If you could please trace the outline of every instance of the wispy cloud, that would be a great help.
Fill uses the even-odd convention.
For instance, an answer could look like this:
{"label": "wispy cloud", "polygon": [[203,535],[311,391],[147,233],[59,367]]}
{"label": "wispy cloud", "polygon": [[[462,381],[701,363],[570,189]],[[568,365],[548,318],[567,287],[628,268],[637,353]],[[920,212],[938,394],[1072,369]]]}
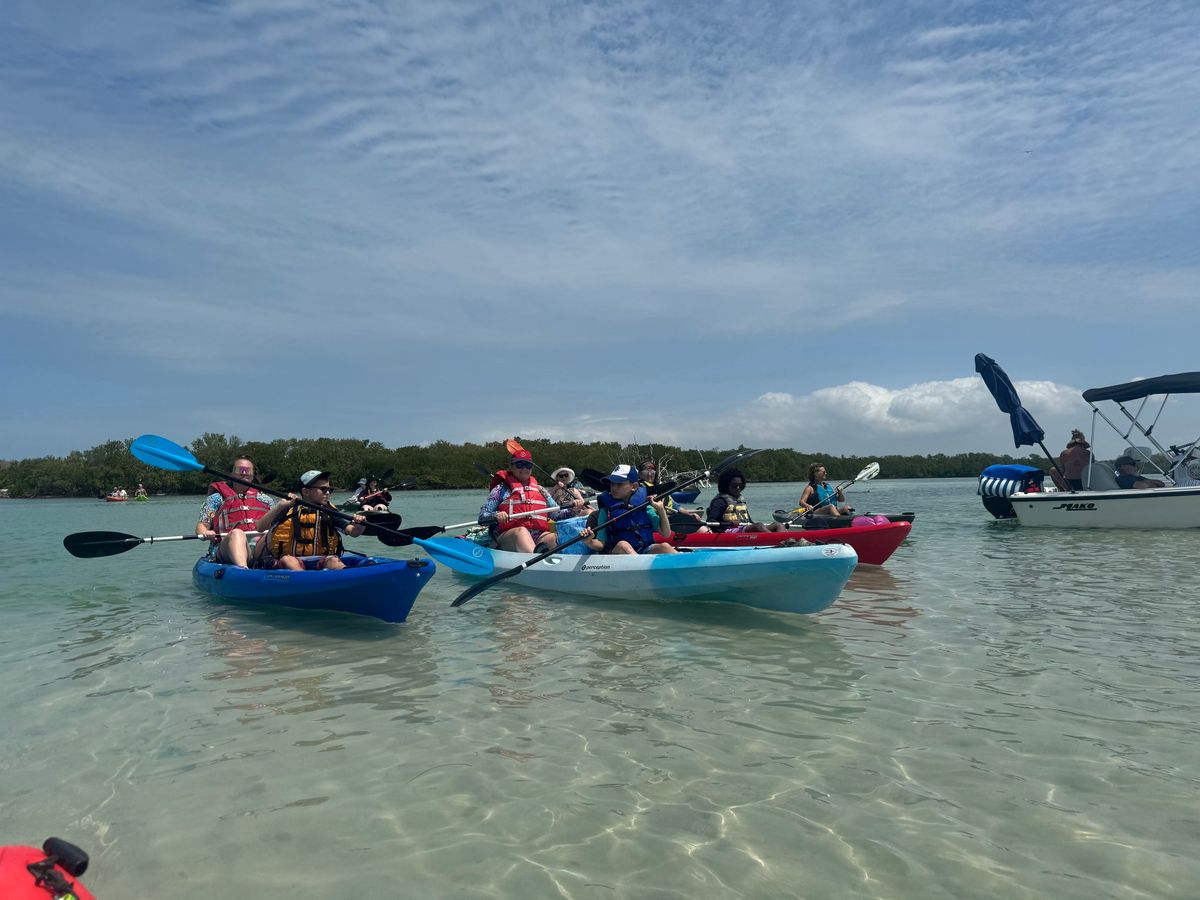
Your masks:
{"label": "wispy cloud", "polygon": [[[836,407],[856,411],[840,432],[868,441],[968,447],[986,431],[942,432],[912,385],[956,383],[984,337],[1001,345],[1017,372],[1073,383],[1118,381],[1153,358],[1167,371],[1195,367],[1187,330],[1160,327],[1187,313],[1200,285],[1194,235],[1200,196],[1200,124],[1189,101],[1200,91],[1200,27],[1188,4],[1092,4],[1054,9],[1021,4],[996,14],[959,6],[806,3],[802,8],[719,4],[697,9],[623,2],[546,9],[489,3],[244,2],[110,9],[18,3],[0,28],[0,255],[9,342],[21,348],[91,347],[89,364],[130,379],[147,372],[182,412],[210,411],[213,392],[238,397],[262,378],[263,349],[338,350],[322,380],[333,397],[321,430],[346,434],[378,400],[361,386],[385,384],[397,424],[378,438],[469,436],[532,404],[562,410],[571,424],[625,417],[615,398],[658,392],[663,382],[705,398],[669,420],[680,441],[722,443],[712,429],[753,427],[754,397],[789,394],[814,415],[833,415],[819,392],[837,389]],[[106,438],[115,421],[65,397],[60,411],[79,424],[69,446],[30,425],[5,436],[0,456],[67,448]],[[290,415],[232,407],[209,430],[285,427]],[[496,404],[490,371],[513,377],[524,397]],[[31,362],[49,377],[47,354],[19,349],[0,369]],[[196,379],[221,342],[218,384]],[[83,375],[85,360],[55,362]]]}

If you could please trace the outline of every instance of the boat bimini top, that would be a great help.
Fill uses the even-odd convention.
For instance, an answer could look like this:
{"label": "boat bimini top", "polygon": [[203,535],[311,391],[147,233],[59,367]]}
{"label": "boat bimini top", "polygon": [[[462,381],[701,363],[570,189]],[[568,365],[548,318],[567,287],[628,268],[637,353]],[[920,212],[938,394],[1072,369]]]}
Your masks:
{"label": "boat bimini top", "polygon": [[[1152,460],[1148,448],[1132,446],[1128,448],[1125,455],[1142,459],[1177,484],[1200,484],[1200,460],[1193,457],[1200,442],[1200,436],[1181,445],[1170,444],[1166,448],[1152,434],[1171,394],[1200,394],[1200,372],[1187,372],[1138,380],[1084,391],[1082,397],[1096,414],[1126,441],[1135,429],[1168,461],[1168,473]],[[1105,400],[1113,402],[1131,424],[1125,431],[1109,418],[1096,404]],[[1142,423],[1141,418],[1145,412],[1149,398],[1162,396],[1162,401],[1149,426]],[[1135,412],[1131,412],[1124,404],[1141,400]]]}

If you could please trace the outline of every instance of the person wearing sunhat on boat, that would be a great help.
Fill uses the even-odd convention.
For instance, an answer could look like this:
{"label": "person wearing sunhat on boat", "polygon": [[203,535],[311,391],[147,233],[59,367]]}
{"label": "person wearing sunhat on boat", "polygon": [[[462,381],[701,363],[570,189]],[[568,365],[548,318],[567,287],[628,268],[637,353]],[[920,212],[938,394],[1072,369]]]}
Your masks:
{"label": "person wearing sunhat on boat", "polygon": [[280,501],[258,520],[258,531],[268,532],[259,543],[255,568],[301,570],[309,569],[335,570],[346,568],[340,557],[343,549],[341,535],[358,536],[364,533],[367,520],[362,514],[354,515],[351,522],[297,503],[297,499],[337,512],[329,501],[332,490],[328,471],[310,470],[301,475],[299,499],[295,493]]}
{"label": "person wearing sunhat on boat", "polygon": [[[638,470],[629,465],[617,465],[605,479],[609,489],[597,495],[598,510],[589,517],[589,527],[583,531],[585,544],[595,552],[632,555],[645,554],[678,553],[677,549],[669,543],[672,533],[669,516],[662,500],[655,497],[648,506],[642,506],[650,496],[646,487],[640,484]],[[608,523],[638,506],[642,507],[614,524]],[[655,531],[665,538],[667,542],[654,542]]]}
{"label": "person wearing sunhat on boat", "polygon": [[1062,474],[1069,488],[1073,490],[1083,490],[1082,475],[1091,461],[1091,453],[1090,446],[1081,430],[1073,428],[1070,439],[1058,459]]}
{"label": "person wearing sunhat on boat", "polygon": [[1136,472],[1136,468],[1138,464],[1137,460],[1129,456],[1121,456],[1114,462],[1117,470],[1116,479],[1118,486],[1123,489],[1145,489],[1166,487],[1165,482],[1157,479],[1145,478]]}
{"label": "person wearing sunhat on boat", "polygon": [[[210,552],[216,561],[241,568],[249,567],[254,546],[246,533],[257,530],[258,520],[272,507],[269,499],[254,488],[248,488],[221,481],[210,484],[211,492],[203,503],[195,531],[198,537],[210,541],[214,546]],[[233,474],[247,481],[256,481],[255,465],[249,458],[240,457],[232,461],[231,468]]]}
{"label": "person wearing sunhat on boat", "polygon": [[577,477],[573,469],[563,466],[550,473],[554,483],[548,490],[559,506],[572,509],[574,517],[587,515],[590,510],[580,490],[572,485]]}
{"label": "person wearing sunhat on boat", "polygon": [[521,449],[513,452],[509,465],[506,469],[498,471],[493,478],[493,487],[479,514],[478,523],[487,526],[498,549],[524,553],[542,552],[554,549],[558,539],[550,527],[550,521],[577,516],[573,509],[560,509],[557,502],[548,490],[540,485],[532,474],[533,460],[529,451]]}

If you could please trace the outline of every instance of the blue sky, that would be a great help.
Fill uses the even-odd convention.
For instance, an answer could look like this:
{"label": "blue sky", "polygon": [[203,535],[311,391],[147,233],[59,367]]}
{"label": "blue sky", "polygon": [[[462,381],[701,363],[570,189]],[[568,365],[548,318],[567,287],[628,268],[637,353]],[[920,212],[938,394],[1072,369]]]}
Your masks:
{"label": "blue sky", "polygon": [[1008,426],[973,372],[973,354],[986,351],[1006,368],[1057,450],[1070,426],[1086,424],[1083,388],[1198,368],[1194,329],[1200,302],[1200,11],[1194,3],[789,2],[785,3],[421,3],[288,1],[71,4],[10,2],[0,29],[0,302],[3,318],[1,458],[59,453],[149,431],[186,442],[207,430],[256,439],[329,435],[401,444],[537,436],[727,447],[741,443],[855,454],[1011,449]]}

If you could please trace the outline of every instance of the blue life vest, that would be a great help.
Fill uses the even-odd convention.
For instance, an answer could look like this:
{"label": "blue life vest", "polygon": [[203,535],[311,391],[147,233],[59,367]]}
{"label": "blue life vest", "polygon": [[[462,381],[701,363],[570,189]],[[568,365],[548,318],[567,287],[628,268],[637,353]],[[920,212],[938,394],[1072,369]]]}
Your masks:
{"label": "blue life vest", "polygon": [[646,507],[638,510],[615,524],[611,524],[612,520],[640,504],[645,503],[648,498],[648,492],[644,486],[640,486],[627,501],[617,501],[607,492],[597,495],[597,501],[608,517],[601,532],[597,536],[604,544],[604,552],[610,552],[620,540],[626,540],[638,554],[654,543],[654,526]]}
{"label": "blue life vest", "polygon": [[813,506],[824,504],[827,501],[836,499],[836,490],[828,486],[826,482],[821,484],[813,484],[816,502]]}

